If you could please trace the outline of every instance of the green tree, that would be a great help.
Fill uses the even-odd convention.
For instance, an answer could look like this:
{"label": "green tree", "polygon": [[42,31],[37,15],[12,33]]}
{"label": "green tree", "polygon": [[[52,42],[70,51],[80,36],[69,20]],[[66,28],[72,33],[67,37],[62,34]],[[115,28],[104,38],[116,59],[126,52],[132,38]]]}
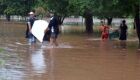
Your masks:
{"label": "green tree", "polygon": [[107,24],[110,25],[111,25],[112,21],[112,18],[121,17],[123,16],[123,12],[119,9],[121,8],[117,8],[120,7],[118,5],[118,1],[116,0],[99,0],[101,1],[96,1],[96,7],[93,9],[95,9],[94,16],[95,16],[101,19],[107,19]]}
{"label": "green tree", "polygon": [[69,16],[69,2],[68,1],[70,0],[47,0],[47,7],[49,12],[53,12],[58,15],[59,24],[61,25],[63,22],[65,17]]}
{"label": "green tree", "polygon": [[1,7],[0,11],[0,15],[4,14],[4,10],[6,9],[6,5],[1,2],[3,1],[0,1],[0,9]]}
{"label": "green tree", "polygon": [[134,18],[134,21],[137,33],[139,41],[139,49],[140,47],[140,15],[139,17],[140,13],[140,0],[118,0],[118,4],[117,2],[118,6],[118,9],[119,7],[122,13],[123,11],[123,13],[126,17],[131,16]]}
{"label": "green tree", "polygon": [[47,4],[48,10],[53,12],[57,14],[58,16],[59,14],[59,23],[62,24],[65,17],[73,15],[78,16],[80,15],[84,17],[85,18],[86,32],[88,33],[92,33],[93,31],[93,17],[92,19],[93,13],[93,7],[91,6],[95,6],[93,4],[93,0],[47,0]]}
{"label": "green tree", "polygon": [[32,8],[34,4],[34,0],[0,0],[0,7],[1,5],[2,9],[0,9],[2,12],[0,13],[4,15],[4,13],[7,17],[8,22],[10,19],[10,15],[17,15],[24,16],[28,14],[28,13]]}
{"label": "green tree", "polygon": [[[139,39],[139,48],[140,48],[140,0],[132,0],[131,2],[133,2],[132,7],[134,10],[133,11],[134,13],[132,13],[134,15],[134,23],[135,23],[135,26],[137,31],[137,34]],[[134,2],[133,1],[134,1]]]}
{"label": "green tree", "polygon": [[86,32],[88,33],[92,33],[93,31],[93,14],[95,5],[94,4],[94,0],[70,0],[69,2],[69,6],[70,10],[72,13],[72,15],[79,15],[84,17],[85,18],[85,22]]}
{"label": "green tree", "polygon": [[34,7],[33,8],[35,11],[36,15],[40,16],[42,18],[46,15],[47,11],[47,1],[45,0],[36,0],[35,3]]}

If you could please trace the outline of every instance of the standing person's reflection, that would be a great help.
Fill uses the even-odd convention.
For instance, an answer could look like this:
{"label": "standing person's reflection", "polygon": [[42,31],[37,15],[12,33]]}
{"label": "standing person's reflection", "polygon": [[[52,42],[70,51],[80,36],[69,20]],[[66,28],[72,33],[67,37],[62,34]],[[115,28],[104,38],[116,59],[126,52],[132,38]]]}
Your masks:
{"label": "standing person's reflection", "polygon": [[50,50],[49,48],[49,66],[50,64],[49,71],[49,80],[54,80],[54,69],[55,59],[54,54],[55,56],[54,52],[55,54],[55,49],[51,48]]}
{"label": "standing person's reflection", "polygon": [[41,49],[37,51],[34,51],[31,56],[31,61],[33,69],[36,73],[45,73],[46,69],[47,66],[46,66],[44,57],[43,52],[43,50]]}
{"label": "standing person's reflection", "polygon": [[126,47],[127,34],[127,30],[128,28],[126,24],[126,22],[127,21],[123,20],[120,25],[120,38],[119,36],[120,44],[121,48],[125,49]]}
{"label": "standing person's reflection", "polygon": [[56,51],[55,53],[55,49],[53,48],[50,48],[42,50],[44,51],[45,59],[46,62],[47,60],[47,69],[48,73],[47,71],[48,75],[48,80],[54,80],[54,74],[55,60],[55,56],[54,58]]}

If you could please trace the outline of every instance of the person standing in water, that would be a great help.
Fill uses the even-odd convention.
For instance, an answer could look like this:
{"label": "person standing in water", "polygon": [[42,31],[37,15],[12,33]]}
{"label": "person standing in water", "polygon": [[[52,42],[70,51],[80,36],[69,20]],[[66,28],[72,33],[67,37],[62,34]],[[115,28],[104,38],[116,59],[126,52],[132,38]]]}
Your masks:
{"label": "person standing in water", "polygon": [[28,39],[29,43],[35,43],[36,42],[36,38],[35,37],[32,33],[31,30],[35,20],[36,20],[34,12],[30,12],[29,14],[29,18],[27,24],[29,30],[28,33]]}
{"label": "person standing in water", "polygon": [[54,46],[52,45],[57,46],[58,46],[57,39],[59,32],[59,24],[57,16],[52,13],[49,15],[52,17],[49,23],[48,27],[45,31],[45,34],[48,30],[50,33],[50,45]]}
{"label": "person standing in water", "polygon": [[102,40],[107,40],[109,37],[109,27],[106,25],[105,25],[103,21],[101,21],[101,25],[100,29],[102,33],[101,32],[101,36]]}
{"label": "person standing in water", "polygon": [[126,48],[126,44],[127,36],[127,32],[128,26],[127,28],[126,22],[127,21],[123,20],[120,25],[120,37],[119,38],[121,47],[124,48]]}

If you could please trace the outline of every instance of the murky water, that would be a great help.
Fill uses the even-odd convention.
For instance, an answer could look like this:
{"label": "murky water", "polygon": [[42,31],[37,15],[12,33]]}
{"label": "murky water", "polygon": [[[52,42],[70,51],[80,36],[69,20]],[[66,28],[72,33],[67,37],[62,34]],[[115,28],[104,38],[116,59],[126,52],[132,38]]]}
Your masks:
{"label": "murky water", "polygon": [[87,36],[84,34],[62,34],[60,35],[58,40],[59,44],[59,46],[54,48],[48,47],[46,42],[42,44],[38,42],[34,45],[28,45],[27,41],[25,37],[24,32],[27,26],[21,23],[13,23],[1,22],[0,29],[0,48],[2,48],[1,52],[0,53],[0,64],[1,62],[0,71],[0,80],[140,80],[140,51],[137,50],[137,40],[131,39],[128,40],[126,50],[121,49],[118,40],[108,41],[101,41],[100,38],[95,38],[92,36]]}

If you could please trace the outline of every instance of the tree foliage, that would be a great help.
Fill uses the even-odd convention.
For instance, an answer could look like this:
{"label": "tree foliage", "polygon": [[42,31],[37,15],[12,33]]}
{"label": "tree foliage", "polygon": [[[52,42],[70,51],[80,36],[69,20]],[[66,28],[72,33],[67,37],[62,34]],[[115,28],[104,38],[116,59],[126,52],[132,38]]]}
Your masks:
{"label": "tree foliage", "polygon": [[44,10],[45,11],[47,10],[55,12],[62,16],[68,16],[75,15],[80,16],[78,15],[84,16],[85,13],[88,12],[92,13],[93,16],[102,17],[100,18],[109,17],[118,17],[134,15],[134,5],[139,4],[140,4],[140,0],[0,0],[0,5],[1,9],[0,10],[0,14],[7,14],[22,15],[26,15],[24,14],[30,11],[30,10],[40,8]]}

